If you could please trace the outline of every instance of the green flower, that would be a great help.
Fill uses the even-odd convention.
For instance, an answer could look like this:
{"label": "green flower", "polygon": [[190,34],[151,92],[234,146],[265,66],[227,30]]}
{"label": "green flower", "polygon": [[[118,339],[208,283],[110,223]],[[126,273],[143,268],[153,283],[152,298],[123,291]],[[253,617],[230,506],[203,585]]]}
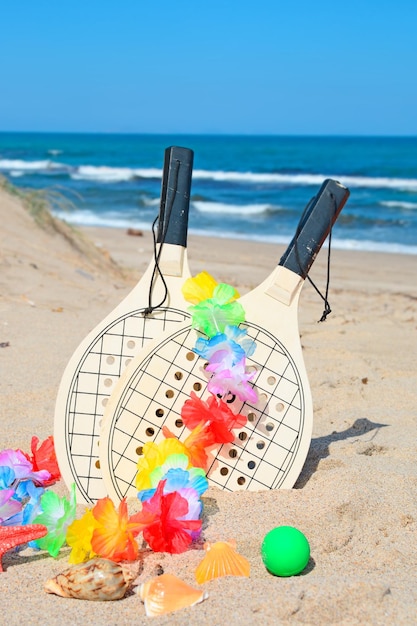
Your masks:
{"label": "green flower", "polygon": [[34,542],[37,547],[48,551],[50,555],[55,558],[66,541],[66,537],[68,526],[74,521],[76,514],[76,499],[75,484],[72,484],[69,500],[65,496],[61,497],[52,491],[46,491],[42,496],[40,502],[42,512],[33,521],[34,524],[41,524],[47,527],[48,531],[47,535],[39,539]]}

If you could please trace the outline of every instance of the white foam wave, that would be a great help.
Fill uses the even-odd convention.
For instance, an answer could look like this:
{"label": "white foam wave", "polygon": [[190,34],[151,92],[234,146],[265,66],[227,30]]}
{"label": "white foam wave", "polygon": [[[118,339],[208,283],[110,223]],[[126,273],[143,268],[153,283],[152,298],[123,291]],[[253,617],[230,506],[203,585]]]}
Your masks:
{"label": "white foam wave", "polygon": [[412,202],[400,201],[381,201],[379,204],[386,207],[390,208],[411,209],[409,210],[417,209],[417,203]]}
{"label": "white foam wave", "polygon": [[209,179],[221,181],[274,184],[283,184],[309,186],[320,186],[324,179],[330,178],[338,180],[343,184],[349,187],[401,189],[399,190],[417,191],[417,179],[411,179],[380,177],[349,176],[330,174],[293,174],[244,172],[195,170],[192,178]]}
{"label": "white foam wave", "polygon": [[[193,179],[208,180],[246,184],[269,184],[301,186],[318,186],[327,178],[333,178],[351,188],[394,189],[405,191],[417,191],[417,179],[339,175],[335,174],[291,173],[266,173],[195,169],[193,173]],[[138,178],[147,178],[160,179],[162,175],[162,170],[158,168],[140,168],[85,165],[74,167],[49,160],[37,161],[30,161],[7,159],[0,159],[0,170],[39,171],[58,169],[67,170],[73,179],[95,180],[101,182],[123,182]],[[59,150],[50,150],[50,154],[59,154]]]}
{"label": "white foam wave", "polygon": [[37,161],[28,161],[13,159],[0,159],[0,170],[9,171],[42,171],[54,169],[59,169],[66,166],[49,160]]}
{"label": "white foam wave", "polygon": [[[398,254],[417,255],[417,246],[385,242],[377,242],[366,240],[340,239],[332,237],[332,246],[334,249],[345,250],[375,252],[394,254]],[[247,233],[243,234],[224,231],[216,231],[192,229],[189,232],[196,235],[219,238],[256,241],[275,244],[288,245],[291,238],[278,235],[253,235]],[[329,245],[327,241],[323,245],[323,249]]]}
{"label": "white foam wave", "polygon": [[133,227],[148,231],[151,230],[151,224],[147,222],[143,222],[131,220],[113,215],[108,213],[101,215],[95,213],[91,211],[73,210],[69,211],[53,210],[54,215],[70,224],[80,226],[85,226],[106,227],[122,229]]}
{"label": "white foam wave", "polygon": [[203,213],[218,214],[244,215],[245,216],[258,215],[264,213],[272,206],[268,204],[233,205],[229,204],[199,201],[194,201],[193,205],[198,211]]}
{"label": "white foam wave", "polygon": [[162,170],[155,168],[137,168],[139,169],[121,167],[97,166],[83,165],[85,166],[80,166],[71,174],[71,178],[78,180],[93,180],[99,182],[125,182],[139,177],[142,178],[162,178]]}
{"label": "white foam wave", "polygon": [[[124,229],[131,227],[147,231],[151,230],[151,223],[138,221],[108,213],[100,215],[90,211],[66,211],[54,210],[56,216],[71,224],[81,226],[109,227],[113,228]],[[417,255],[417,246],[367,240],[344,239],[333,237],[332,246],[336,249],[358,251],[379,252],[397,254]],[[277,234],[263,235],[247,233],[238,233],[221,230],[194,229],[190,228],[190,234],[198,235],[207,237],[255,241],[276,244],[287,245],[292,238]],[[326,241],[324,247],[328,246]]]}

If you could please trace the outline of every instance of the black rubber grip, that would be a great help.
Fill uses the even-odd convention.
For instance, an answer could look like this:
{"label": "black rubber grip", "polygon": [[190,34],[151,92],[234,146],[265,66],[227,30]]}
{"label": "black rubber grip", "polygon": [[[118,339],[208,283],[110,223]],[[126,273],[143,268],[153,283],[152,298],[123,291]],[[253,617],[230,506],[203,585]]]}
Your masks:
{"label": "black rubber grip", "polygon": [[173,146],[165,150],[161,195],[160,214],[157,241],[186,247],[187,243],[187,233],[193,161],[194,152],[187,148]]}
{"label": "black rubber grip", "polygon": [[326,179],[317,194],[312,199],[304,211],[295,235],[278,264],[305,278],[309,270],[348,198],[350,193],[348,189],[335,180]]}

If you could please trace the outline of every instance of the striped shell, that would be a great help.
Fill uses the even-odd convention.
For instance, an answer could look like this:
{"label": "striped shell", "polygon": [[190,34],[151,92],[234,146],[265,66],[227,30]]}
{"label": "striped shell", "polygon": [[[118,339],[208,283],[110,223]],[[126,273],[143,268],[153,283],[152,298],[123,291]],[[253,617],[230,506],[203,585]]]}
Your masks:
{"label": "striped shell", "polygon": [[101,558],[96,558],[87,562],[72,566],[45,583],[44,590],[48,593],[55,594],[62,597],[98,601],[104,601],[117,600],[123,598],[129,586],[133,579],[132,575],[125,571],[121,565],[110,560]]}
{"label": "striped shell", "polygon": [[235,550],[235,542],[219,542],[211,543],[207,542],[204,546],[206,553],[204,557],[198,566],[195,573],[196,581],[200,584],[219,577],[230,576],[238,576],[249,577],[250,573],[250,566],[249,561]]}
{"label": "striped shell", "polygon": [[207,592],[193,588],[189,585],[177,577],[171,574],[162,574],[151,579],[140,586],[139,591],[140,599],[144,602],[145,610],[147,616],[155,616],[169,613],[204,601],[208,596]]}

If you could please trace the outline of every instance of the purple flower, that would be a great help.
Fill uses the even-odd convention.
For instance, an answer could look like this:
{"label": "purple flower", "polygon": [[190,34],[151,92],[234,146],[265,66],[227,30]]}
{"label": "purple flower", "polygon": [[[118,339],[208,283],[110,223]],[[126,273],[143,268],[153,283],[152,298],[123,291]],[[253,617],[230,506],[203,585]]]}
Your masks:
{"label": "purple flower", "polygon": [[7,449],[0,452],[0,466],[11,468],[15,474],[15,479],[19,481],[28,479],[34,481],[35,483],[42,484],[50,478],[50,474],[47,470],[33,471],[33,465],[24,453],[20,450]]}
{"label": "purple flower", "polygon": [[0,525],[10,525],[10,519],[21,512],[22,508],[22,504],[19,500],[15,499],[15,493],[14,489],[2,489],[0,492]]}

